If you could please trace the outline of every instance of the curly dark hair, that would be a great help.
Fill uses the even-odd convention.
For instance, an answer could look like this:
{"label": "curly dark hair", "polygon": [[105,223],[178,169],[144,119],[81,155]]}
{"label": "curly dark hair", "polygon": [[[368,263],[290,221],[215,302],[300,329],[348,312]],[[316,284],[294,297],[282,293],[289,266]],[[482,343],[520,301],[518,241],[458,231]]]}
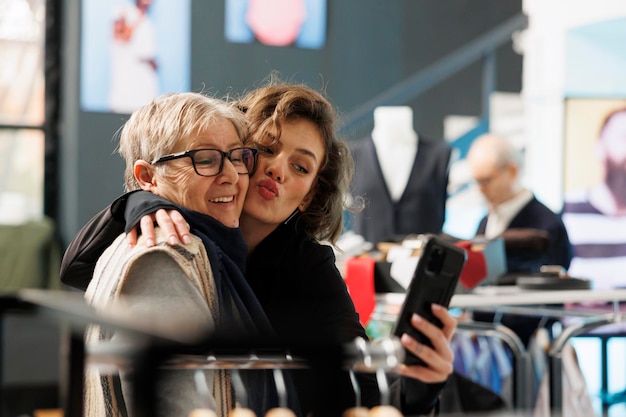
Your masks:
{"label": "curly dark hair", "polygon": [[305,119],[314,123],[323,139],[325,148],[325,156],[311,191],[312,201],[308,207],[299,217],[298,221],[308,235],[316,239],[328,241],[335,244],[342,231],[343,225],[343,211],[347,206],[348,188],[352,179],[354,164],[351,153],[347,145],[336,136],[335,127],[337,116],[332,104],[323,94],[303,84],[287,83],[273,77],[266,84],[249,92],[237,101],[237,105],[245,112],[250,123],[250,138],[263,137],[257,133],[275,129],[278,139],[281,133],[281,126],[284,122],[296,119]]}

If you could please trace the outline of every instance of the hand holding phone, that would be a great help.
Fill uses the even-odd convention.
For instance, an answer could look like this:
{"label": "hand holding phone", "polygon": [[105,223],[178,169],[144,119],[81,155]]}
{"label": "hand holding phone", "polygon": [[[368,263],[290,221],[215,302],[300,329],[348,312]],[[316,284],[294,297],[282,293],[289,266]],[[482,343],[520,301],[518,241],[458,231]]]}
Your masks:
{"label": "hand holding phone", "polygon": [[[433,315],[431,308],[432,303],[448,307],[458,282],[462,270],[466,260],[466,254],[464,250],[434,235],[424,235],[422,249],[411,283],[407,289],[407,293],[398,318],[392,332],[395,336],[400,337],[405,333],[412,337],[422,344],[432,347],[431,340],[414,328],[410,322],[411,316],[415,313],[439,327],[443,327],[441,321]],[[425,365],[425,363],[411,353],[407,351],[405,362],[408,365]]]}

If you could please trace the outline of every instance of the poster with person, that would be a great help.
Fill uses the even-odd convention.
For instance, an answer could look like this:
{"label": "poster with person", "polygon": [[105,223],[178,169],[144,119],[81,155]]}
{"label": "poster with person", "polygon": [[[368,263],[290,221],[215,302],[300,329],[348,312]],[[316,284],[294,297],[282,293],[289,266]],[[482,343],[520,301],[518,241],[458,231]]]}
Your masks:
{"label": "poster with person", "polygon": [[263,45],[279,47],[293,46],[308,49],[321,49],[324,45],[326,37],[326,17],[327,9],[326,0],[225,0],[225,37],[227,41],[237,43],[247,43],[258,42]]}
{"label": "poster with person", "polygon": [[608,98],[571,98],[566,100],[565,109],[564,174],[564,194],[563,217],[573,249],[573,259],[568,272],[573,276],[592,279],[594,288],[605,289],[626,287],[626,277],[623,273],[626,267],[626,99]]}
{"label": "poster with person", "polygon": [[188,91],[190,87],[190,0],[113,0],[105,2],[97,0],[83,0],[81,22],[81,61],[80,65],[81,107],[84,112],[108,112],[128,114],[162,93]]}

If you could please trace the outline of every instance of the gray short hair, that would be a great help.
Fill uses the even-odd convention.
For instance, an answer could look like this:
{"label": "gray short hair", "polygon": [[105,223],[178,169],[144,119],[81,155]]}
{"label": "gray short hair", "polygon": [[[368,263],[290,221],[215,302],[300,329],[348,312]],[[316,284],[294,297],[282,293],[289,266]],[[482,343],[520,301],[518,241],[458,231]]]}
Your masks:
{"label": "gray short hair", "polygon": [[246,117],[236,106],[223,100],[210,97],[200,93],[186,92],[184,93],[171,93],[163,95],[134,111],[121,130],[118,151],[125,160],[126,164],[125,173],[125,187],[127,191],[139,189],[139,185],[134,176],[134,163],[138,160],[151,161],[171,152],[174,147],[181,139],[192,135],[199,131],[208,129],[215,120],[226,119],[232,123],[242,143],[246,142],[248,134],[248,123]]}

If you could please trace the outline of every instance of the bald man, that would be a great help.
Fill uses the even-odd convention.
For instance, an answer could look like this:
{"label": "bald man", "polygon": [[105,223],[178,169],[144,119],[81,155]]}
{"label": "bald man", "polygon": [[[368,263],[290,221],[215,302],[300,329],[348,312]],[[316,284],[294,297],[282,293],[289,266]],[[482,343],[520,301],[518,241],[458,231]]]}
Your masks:
{"label": "bald man", "polygon": [[478,186],[488,205],[488,214],[481,220],[476,235],[483,235],[487,238],[505,237],[507,261],[509,273],[521,272],[528,273],[538,272],[541,265],[559,265],[567,269],[571,263],[572,251],[565,227],[560,217],[536,199],[532,192],[522,186],[520,182],[520,163],[518,151],[509,141],[499,135],[487,134],[476,139],[469,150],[467,159],[472,177]]}
{"label": "bald man", "polygon": [[[565,227],[560,217],[536,199],[532,192],[522,186],[520,182],[520,163],[518,150],[505,138],[492,134],[486,134],[476,139],[471,146],[467,158],[471,174],[487,203],[488,213],[479,223],[477,235],[483,235],[488,238],[504,237],[508,276],[513,279],[520,275],[537,273],[542,265],[560,265],[567,269],[571,263],[572,251]],[[539,317],[503,314],[500,318],[500,322],[514,331],[527,347],[537,327],[541,322],[548,330],[556,320],[550,319],[546,321]],[[494,313],[474,312],[473,320],[490,322],[494,320]]]}

